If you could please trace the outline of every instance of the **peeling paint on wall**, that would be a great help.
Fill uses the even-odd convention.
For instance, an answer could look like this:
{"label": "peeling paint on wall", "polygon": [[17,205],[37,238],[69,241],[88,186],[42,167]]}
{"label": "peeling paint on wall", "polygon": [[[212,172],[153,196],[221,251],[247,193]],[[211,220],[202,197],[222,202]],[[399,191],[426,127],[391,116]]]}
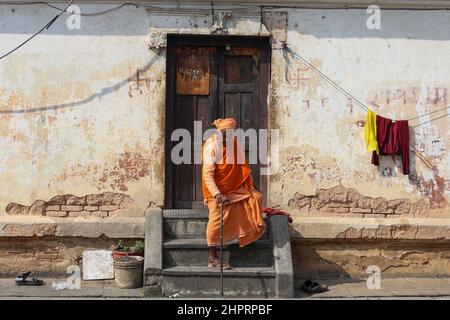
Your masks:
{"label": "peeling paint on wall", "polygon": [[[434,114],[410,121],[411,167],[411,175],[405,176],[401,173],[401,157],[382,157],[379,168],[370,164],[371,154],[366,152],[363,140],[365,112],[353,101],[336,89],[301,62],[287,54],[287,59],[278,52],[272,52],[272,85],[270,109],[270,127],[280,129],[281,169],[279,174],[270,178],[269,204],[288,207],[294,212],[307,212],[302,203],[311,197],[318,197],[317,190],[331,190],[340,185],[372,199],[383,199],[387,202],[402,199],[412,204],[423,203],[421,215],[432,216],[436,213],[449,215],[449,189],[450,155],[447,147],[450,136],[449,117],[428,123],[424,122],[450,113],[448,109],[450,84],[446,75],[450,70],[450,64],[442,59],[450,48],[447,31],[435,28],[435,18],[449,27],[448,14],[444,11],[429,15],[424,11],[406,12],[385,12],[383,34],[375,34],[358,23],[364,12],[357,10],[327,10],[326,19],[323,10],[293,10],[288,12],[287,44],[326,75],[361,101],[383,116],[395,119],[408,119],[430,112]],[[349,208],[357,208],[353,202],[348,208],[316,208],[312,204],[310,213],[352,215]],[[421,30],[412,25],[411,16],[420,17]],[[437,58],[432,61],[425,59],[424,53]],[[399,30],[408,30],[409,37],[405,37]],[[434,32],[425,31],[424,26],[430,27]],[[369,216],[374,213],[360,213]]]}
{"label": "peeling paint on wall", "polygon": [[[369,198],[390,200],[407,199],[412,205],[421,201],[431,210],[448,210],[450,159],[448,144],[450,133],[447,118],[414,128],[412,145],[418,150],[411,153],[411,176],[402,176],[399,157],[383,157],[378,169],[370,164],[370,154],[365,152],[362,136],[365,114],[352,100],[338,92],[300,62],[292,60],[288,66],[279,45],[283,40],[324,73],[381,114],[398,119],[406,119],[448,106],[450,64],[446,58],[450,49],[448,11],[385,11],[383,15],[383,30],[378,33],[367,29],[364,22],[365,10],[327,10],[311,9],[291,9],[275,27],[278,42],[272,51],[268,127],[280,130],[281,171],[269,179],[268,205],[296,206],[294,199],[300,195],[313,196],[317,190],[327,190],[341,184]],[[105,192],[127,192],[134,200],[134,215],[143,215],[147,206],[162,206],[164,197],[165,54],[155,55],[148,47],[150,31],[186,34],[210,34],[212,22],[209,16],[198,17],[150,13],[142,8],[126,8],[113,18],[104,16],[83,20],[83,26],[76,38],[61,24],[52,25],[51,35],[41,35],[46,46],[34,45],[24,47],[13,59],[5,60],[0,67],[0,147],[4,150],[0,158],[0,179],[4,182],[0,190],[0,206],[5,208],[9,202],[32,203],[37,199],[47,199],[56,194],[81,194]],[[7,5],[0,8],[0,18],[6,23],[0,27],[1,42],[13,46],[22,35],[27,33],[53,12],[51,8],[42,7],[17,9],[12,20]],[[256,14],[248,17],[232,17],[227,23],[229,35],[268,35],[266,26]],[[102,11],[106,5],[86,5],[86,11]],[[412,125],[433,119],[429,116]],[[21,21],[29,20],[28,25],[16,24]],[[269,29],[274,27],[265,19]]]}

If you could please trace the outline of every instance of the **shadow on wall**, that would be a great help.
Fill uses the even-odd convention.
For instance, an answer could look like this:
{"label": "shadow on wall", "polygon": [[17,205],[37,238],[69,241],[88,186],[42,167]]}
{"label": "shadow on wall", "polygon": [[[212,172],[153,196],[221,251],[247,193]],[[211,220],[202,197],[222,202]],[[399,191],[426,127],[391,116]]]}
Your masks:
{"label": "shadow on wall", "polygon": [[61,104],[46,106],[35,108],[26,108],[16,109],[0,110],[0,114],[18,114],[40,112],[54,110],[69,108],[78,107],[85,105],[94,100],[98,98],[99,99],[116,91],[120,88],[127,85],[132,81],[135,81],[136,77],[138,77],[138,72],[142,73],[148,70],[160,57],[155,55],[143,68],[138,70],[138,71],[128,78],[121,81],[113,85],[108,87],[102,88],[101,92],[93,94],[86,98],[78,101]]}

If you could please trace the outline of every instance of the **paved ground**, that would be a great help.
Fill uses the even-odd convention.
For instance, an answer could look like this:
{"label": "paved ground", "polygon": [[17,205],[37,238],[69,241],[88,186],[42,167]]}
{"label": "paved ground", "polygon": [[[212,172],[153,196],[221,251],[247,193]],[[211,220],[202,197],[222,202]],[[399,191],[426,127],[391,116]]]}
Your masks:
{"label": "paved ground", "polygon": [[[330,290],[326,292],[310,296],[297,289],[296,292],[296,298],[301,299],[403,299],[407,298],[422,299],[450,299],[450,278],[443,279],[419,278],[404,278],[402,279],[382,279],[380,289],[368,289],[365,281],[339,280],[327,280],[322,282],[328,285]],[[143,289],[124,289],[116,288],[113,281],[82,281],[81,289],[77,290],[67,290],[69,289],[58,290],[54,289],[51,284],[58,279],[45,279],[46,285],[39,287],[19,287],[15,285],[14,279],[0,279],[0,299],[19,299],[23,298],[32,299],[40,298],[51,299],[69,299],[73,298],[80,299],[145,299]],[[302,280],[297,280],[296,283],[301,284]]]}
{"label": "paved ground", "polygon": [[[450,278],[403,278],[401,279],[382,279],[380,283],[380,289],[368,289],[366,281],[332,280],[325,280],[321,282],[328,285],[329,291],[310,296],[300,290],[296,290],[296,294],[297,298],[321,299],[337,299],[342,298],[346,299],[353,298],[371,299],[372,298],[381,299],[403,298],[407,297],[416,298],[450,298]],[[296,281],[300,286],[303,281]]]}
{"label": "paved ground", "polygon": [[39,278],[45,280],[45,285],[41,286],[16,286],[15,279],[0,279],[0,299],[15,297],[58,298],[86,298],[90,299],[99,298],[114,298],[129,299],[144,298],[144,293],[142,288],[136,289],[122,289],[115,287],[114,281],[82,281],[80,290],[71,290],[67,289],[57,290],[52,287],[52,283],[60,281],[56,279]]}

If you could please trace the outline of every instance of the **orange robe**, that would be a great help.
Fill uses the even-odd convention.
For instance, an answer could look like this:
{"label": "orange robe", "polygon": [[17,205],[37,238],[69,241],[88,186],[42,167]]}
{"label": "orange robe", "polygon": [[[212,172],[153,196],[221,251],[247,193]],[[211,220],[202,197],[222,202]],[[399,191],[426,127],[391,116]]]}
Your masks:
{"label": "orange robe", "polygon": [[[216,136],[214,135],[205,142],[203,149],[202,184],[204,201],[209,210],[209,219],[206,232],[208,246],[218,246],[220,243],[220,208],[214,196],[219,192],[225,195],[231,201],[223,205],[223,239],[224,245],[238,239],[241,248],[255,241],[263,235],[266,226],[262,216],[262,194],[254,188],[251,176],[251,170],[245,160],[245,157],[235,137],[234,142],[234,160],[227,157],[225,147],[217,145]],[[218,156],[218,151],[220,147],[223,151],[222,156],[222,163],[219,163]],[[242,164],[237,161],[241,159],[244,160]]]}

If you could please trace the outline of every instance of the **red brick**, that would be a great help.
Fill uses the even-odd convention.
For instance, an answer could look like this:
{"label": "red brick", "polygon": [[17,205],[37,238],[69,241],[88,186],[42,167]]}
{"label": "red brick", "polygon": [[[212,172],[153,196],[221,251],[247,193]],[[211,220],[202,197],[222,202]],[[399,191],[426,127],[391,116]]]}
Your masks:
{"label": "red brick", "polygon": [[60,205],[49,205],[45,207],[45,210],[48,211],[58,211],[62,208],[61,207]]}
{"label": "red brick", "polygon": [[366,213],[371,213],[372,210],[369,208],[351,208],[350,211],[352,213],[363,213],[368,214]]}
{"label": "red brick", "polygon": [[84,206],[84,210],[87,211],[95,211],[99,210],[99,207],[97,206]]}
{"label": "red brick", "polygon": [[61,205],[61,210],[64,211],[83,211],[83,206],[79,206],[71,205],[73,206],[67,205],[63,205],[62,207]]}
{"label": "red brick", "polygon": [[69,213],[69,217],[86,217],[91,216],[91,212],[89,211],[72,211],[70,212]]}
{"label": "red brick", "polygon": [[46,215],[50,217],[65,217],[67,216],[67,212],[65,211],[46,211]]}
{"label": "red brick", "polygon": [[92,216],[101,217],[108,217],[108,212],[104,211],[94,211],[93,213],[92,211]]}
{"label": "red brick", "polygon": [[332,209],[335,210],[332,212],[339,213],[349,213],[349,208],[345,208],[343,207],[341,208],[336,208]]}
{"label": "red brick", "polygon": [[119,207],[117,206],[100,206],[100,211],[114,211],[119,209]]}
{"label": "red brick", "polygon": [[58,258],[58,254],[56,253],[37,253],[36,258],[39,259],[56,259]]}
{"label": "red brick", "polygon": [[378,214],[392,214],[394,213],[393,209],[386,209],[384,210],[379,210],[381,211],[374,210],[373,213]]}
{"label": "red brick", "polygon": [[364,218],[385,218],[385,214],[364,214]]}

